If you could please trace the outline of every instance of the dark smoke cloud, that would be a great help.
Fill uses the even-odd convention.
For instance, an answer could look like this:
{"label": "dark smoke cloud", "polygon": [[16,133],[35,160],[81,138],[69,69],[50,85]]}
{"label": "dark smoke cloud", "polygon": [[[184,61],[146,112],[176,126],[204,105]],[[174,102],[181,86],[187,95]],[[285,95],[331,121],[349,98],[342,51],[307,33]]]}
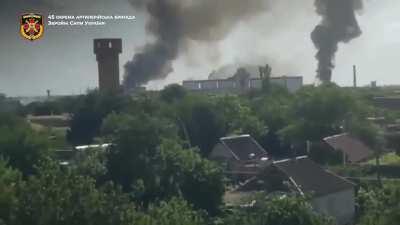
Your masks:
{"label": "dark smoke cloud", "polygon": [[355,38],[359,37],[362,33],[356,18],[355,11],[362,9],[362,0],[315,0],[315,5],[317,13],[322,16],[322,21],[314,30],[311,35],[312,40],[315,46],[318,50],[316,57],[318,61],[317,77],[323,82],[330,82],[333,68],[334,68],[334,61],[335,55],[338,49],[338,44],[341,42],[346,43]]}
{"label": "dark smoke cloud", "polygon": [[[101,8],[106,6],[107,0],[96,0],[96,4],[93,3],[93,0],[71,0],[67,1],[55,0],[1,0],[0,17],[1,21],[9,21],[13,22],[17,18],[23,13],[32,12],[39,13],[45,16],[49,13],[60,14],[64,14],[68,15],[80,13],[94,13],[92,14],[107,11]],[[4,23],[5,27],[10,23]],[[127,1],[125,0],[114,0],[117,1]],[[11,23],[11,27],[15,25]]]}
{"label": "dark smoke cloud", "polygon": [[79,1],[79,0],[64,1],[56,0],[28,0],[30,1],[24,0],[3,0],[1,10],[4,12],[9,11],[13,12],[22,11],[31,12],[29,11],[47,12],[51,10],[61,11],[67,9],[74,9],[78,8],[77,5],[82,8],[88,7],[93,5],[92,1],[84,0]]}
{"label": "dark smoke cloud", "polygon": [[160,79],[164,79],[167,75],[173,71],[172,63],[178,56],[181,50],[187,46],[186,43],[189,40],[204,42],[210,42],[222,40],[238,23],[266,11],[265,0],[252,0],[245,2],[242,0],[138,0],[129,0],[134,7],[147,11],[150,17],[146,27],[147,32],[151,34],[155,37],[155,42],[145,45],[125,66],[125,74],[124,83],[125,87],[129,88],[144,84],[151,80]]}

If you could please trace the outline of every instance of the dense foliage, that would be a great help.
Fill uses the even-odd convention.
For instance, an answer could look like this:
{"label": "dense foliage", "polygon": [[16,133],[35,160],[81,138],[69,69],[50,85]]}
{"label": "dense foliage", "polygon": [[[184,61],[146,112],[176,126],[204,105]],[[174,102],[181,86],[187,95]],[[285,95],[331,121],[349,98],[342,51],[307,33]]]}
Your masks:
{"label": "dense foliage", "polygon": [[114,94],[110,93],[102,93],[95,91],[89,93],[81,99],[77,99],[75,103],[79,105],[75,107],[75,111],[72,115],[72,120],[70,125],[70,129],[67,134],[67,138],[69,142],[75,145],[79,145],[88,144],[92,142],[94,138],[99,135],[100,130],[103,119],[110,113],[115,111],[117,112],[121,110],[127,103],[128,99],[124,96]]}
{"label": "dense foliage", "polygon": [[[312,158],[321,163],[335,163],[337,155],[329,153],[321,143],[324,137],[344,132],[358,137],[375,150],[378,156],[388,145],[398,150],[398,137],[383,135],[381,128],[372,124],[367,118],[383,114],[394,122],[397,114],[376,109],[368,100],[371,94],[365,90],[344,89],[332,84],[315,87],[306,87],[296,93],[291,93],[280,87],[272,85],[265,80],[263,90],[235,95],[216,95],[186,92],[180,85],[171,85],[158,92],[147,92],[131,96],[93,91],[84,96],[70,97],[22,106],[0,95],[0,224],[14,225],[31,224],[43,225],[84,224],[195,225],[217,224],[222,225],[330,225],[335,222],[314,212],[306,199],[294,196],[276,197],[256,196],[252,206],[227,208],[223,201],[227,184],[222,167],[206,159],[221,136],[250,134],[275,158],[291,157],[295,154],[309,153]],[[396,225],[399,220],[399,184],[386,185],[382,188],[373,188],[366,184],[358,196],[359,214],[359,225]],[[112,143],[108,148],[91,148],[78,152],[70,163],[60,165],[54,151],[60,145],[52,143],[51,138],[55,131],[47,132],[35,130],[29,122],[19,116],[26,114],[42,115],[69,113],[72,119],[65,139],[72,145],[99,143]],[[362,166],[357,176],[368,176],[374,172],[365,173]],[[311,150],[306,152],[306,142]],[[375,164],[373,168],[383,169]]]}
{"label": "dense foliage", "polygon": [[397,224],[400,220],[400,190],[398,182],[388,182],[383,188],[379,187],[375,188],[362,189],[359,198],[360,209],[361,213],[360,224],[365,225],[392,225]]}
{"label": "dense foliage", "polygon": [[22,119],[9,114],[0,114],[0,156],[8,161],[11,166],[18,169],[26,175],[34,173],[34,165],[36,164],[45,157],[50,156],[51,152],[48,145],[47,137],[36,132],[31,128],[29,124]]}
{"label": "dense foliage", "polygon": [[130,200],[129,195],[122,193],[120,189],[110,183],[100,187],[96,187],[95,182],[92,178],[83,176],[76,173],[76,171],[67,170],[63,170],[53,162],[47,161],[40,166],[38,174],[24,181],[20,177],[17,172],[6,167],[3,161],[0,164],[0,186],[2,191],[0,194],[0,224],[14,225],[31,224],[39,225],[58,224],[105,224],[141,224],[145,225],[162,224],[168,225],[177,224],[183,224],[197,225],[204,224],[201,215],[192,209],[184,200],[176,198],[163,202],[152,204],[148,209],[143,210],[136,206]]}
{"label": "dense foliage", "polygon": [[[105,121],[103,130],[106,132],[113,131],[111,138],[113,145],[109,151],[107,165],[109,178],[119,184],[121,184],[125,191],[132,192],[136,200],[146,205],[150,202],[157,200],[170,198],[172,196],[183,196],[197,208],[204,209],[211,213],[216,213],[221,202],[224,189],[222,175],[221,171],[209,161],[202,158],[195,149],[184,149],[179,142],[177,132],[172,125],[167,122],[144,115],[139,116],[121,115],[112,114]],[[197,188],[202,190],[200,193]]]}
{"label": "dense foliage", "polygon": [[260,196],[254,206],[243,210],[234,210],[232,214],[225,219],[225,224],[238,225],[293,225],[291,224],[300,225],[334,225],[333,221],[328,218],[326,218],[313,212],[312,208],[306,200],[302,198],[292,197],[277,198],[277,197],[266,199]]}

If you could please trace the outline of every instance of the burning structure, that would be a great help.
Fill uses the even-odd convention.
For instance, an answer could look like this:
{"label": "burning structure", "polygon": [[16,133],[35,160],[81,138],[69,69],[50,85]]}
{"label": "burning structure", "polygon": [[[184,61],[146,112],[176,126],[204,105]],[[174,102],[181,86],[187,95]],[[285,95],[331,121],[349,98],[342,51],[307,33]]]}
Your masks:
{"label": "burning structure", "polygon": [[94,53],[96,54],[96,58],[98,63],[99,81],[99,91],[112,91],[114,92],[120,89],[119,68],[119,55],[122,51],[122,39],[94,39]]}
{"label": "burning structure", "polygon": [[[245,69],[241,68],[230,78],[226,79],[219,79],[197,80],[191,80],[183,81],[183,87],[188,90],[195,91],[211,92],[222,93],[230,93],[245,92],[254,89],[261,89],[263,85],[263,78],[261,76],[257,78],[253,78]],[[303,77],[299,76],[283,76],[279,77],[272,77],[268,78],[271,84],[278,85],[287,88],[288,91],[293,93],[300,89],[303,85]]]}
{"label": "burning structure", "polygon": [[[211,43],[220,41],[226,38],[237,25],[265,12],[272,3],[264,0],[255,0],[249,1],[244,4],[242,0],[204,0],[200,1],[184,0],[129,0],[132,6],[139,11],[144,11],[148,16],[145,31],[155,39],[138,48],[133,58],[124,65],[125,71],[123,85],[126,91],[136,89],[152,80],[164,79],[174,71],[173,63],[181,54],[189,49],[193,43]],[[316,11],[322,18],[321,22],[315,28],[311,34],[311,38],[318,51],[316,55],[318,62],[317,77],[323,82],[330,82],[334,65],[334,59],[340,42],[346,43],[361,35],[361,30],[354,12],[363,8],[362,0],[315,0]],[[118,55],[122,50],[117,47],[107,48],[107,43],[120,45],[116,39],[99,39],[95,45],[95,50],[99,64],[99,77],[100,89],[114,89],[119,86],[118,69]]]}
{"label": "burning structure", "polygon": [[246,20],[260,14],[266,10],[266,5],[264,0],[253,0],[244,3],[242,0],[221,0],[217,1],[213,0],[192,1],[182,0],[129,0],[133,7],[140,10],[146,11],[149,17],[146,27],[148,33],[155,37],[155,41],[144,45],[125,66],[124,89],[132,89],[146,83],[151,80],[163,79],[173,72],[173,61],[179,57],[181,51],[186,50],[190,45],[190,41],[209,43],[219,41],[225,38],[239,22]]}
{"label": "burning structure", "polygon": [[318,61],[317,77],[323,82],[331,82],[332,72],[334,66],[334,61],[335,55],[338,49],[338,45],[340,42],[347,43],[353,39],[359,37],[362,33],[356,18],[355,11],[362,9],[363,5],[361,0],[315,0],[316,12],[322,17],[322,21],[315,28],[311,34],[311,38],[315,46],[318,50],[316,57]]}

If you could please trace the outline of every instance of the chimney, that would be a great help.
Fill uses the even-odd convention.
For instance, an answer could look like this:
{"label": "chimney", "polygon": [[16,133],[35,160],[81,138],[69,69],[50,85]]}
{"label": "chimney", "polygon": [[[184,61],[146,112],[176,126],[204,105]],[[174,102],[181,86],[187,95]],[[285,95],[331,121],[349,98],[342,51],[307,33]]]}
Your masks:
{"label": "chimney", "polygon": [[357,88],[357,69],[356,65],[353,65],[353,87],[356,88]]}

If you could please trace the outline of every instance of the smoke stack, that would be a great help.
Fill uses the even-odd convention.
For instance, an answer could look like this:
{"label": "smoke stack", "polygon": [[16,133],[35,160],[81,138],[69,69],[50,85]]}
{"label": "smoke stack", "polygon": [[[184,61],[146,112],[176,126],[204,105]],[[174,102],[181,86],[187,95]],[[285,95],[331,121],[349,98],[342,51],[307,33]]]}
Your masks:
{"label": "smoke stack", "polygon": [[122,51],[122,39],[94,39],[94,53],[96,54],[96,58],[98,63],[98,69],[99,75],[98,74],[99,83],[99,91],[110,91],[114,92],[118,91],[120,87],[119,74],[119,55]]}
{"label": "smoke stack", "polygon": [[245,2],[242,0],[203,0],[199,1],[177,0],[128,0],[132,5],[136,9],[144,11],[149,15],[145,30],[154,37],[154,41],[146,44],[140,48],[130,61],[125,64],[124,87],[130,89],[147,83],[152,80],[158,80],[166,78],[173,71],[173,61],[177,59],[182,51],[184,51],[190,46],[189,42],[197,42],[210,43],[222,40],[234,29],[239,22],[245,21],[266,11],[266,4],[265,0],[253,0]]}
{"label": "smoke stack", "polygon": [[357,88],[357,69],[356,65],[353,65],[353,87],[356,88]]}
{"label": "smoke stack", "polygon": [[331,82],[332,71],[335,67],[334,62],[335,56],[338,49],[338,45],[340,42],[347,43],[353,39],[359,37],[362,33],[355,14],[355,11],[362,9],[362,0],[315,0],[316,11],[322,18],[321,22],[315,28],[311,34],[311,38],[318,51],[316,57],[318,61],[317,78],[324,83]]}

